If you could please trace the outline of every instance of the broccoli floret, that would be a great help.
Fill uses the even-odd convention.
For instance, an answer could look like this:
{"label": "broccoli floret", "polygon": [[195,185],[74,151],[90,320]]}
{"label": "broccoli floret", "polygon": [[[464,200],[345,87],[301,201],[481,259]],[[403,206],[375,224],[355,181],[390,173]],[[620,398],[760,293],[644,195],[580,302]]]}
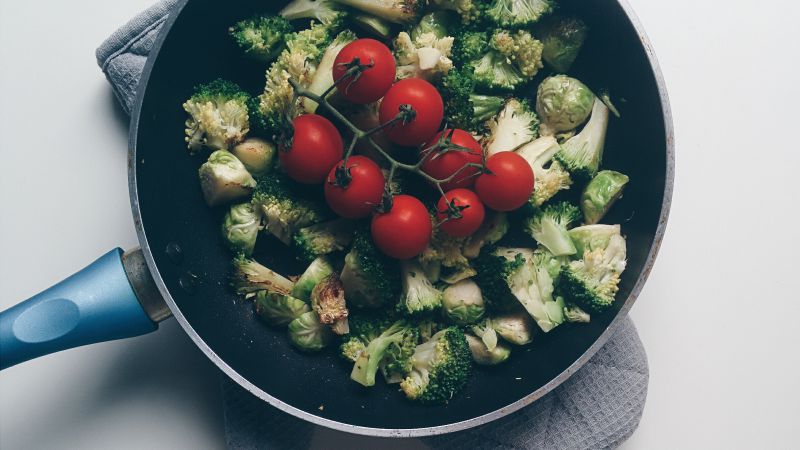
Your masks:
{"label": "broccoli floret", "polygon": [[315,286],[328,276],[334,272],[334,268],[330,261],[324,257],[320,257],[313,260],[297,281],[296,281],[292,290],[292,295],[297,298],[307,302],[311,302],[311,295]]}
{"label": "broccoli floret", "polygon": [[453,66],[453,62],[450,58],[454,41],[453,37],[438,38],[434,33],[423,33],[413,40],[407,32],[400,32],[394,42],[395,55],[397,63],[397,79],[414,78],[421,78],[432,81],[446,75]]}
{"label": "broccoli floret", "polygon": [[531,217],[526,220],[525,227],[528,233],[540,244],[546,248],[555,256],[575,255],[577,251],[567,230],[581,218],[580,210],[575,206],[567,202],[562,202],[547,206],[543,209],[536,209]]}
{"label": "broccoli floret", "polygon": [[490,157],[500,152],[517,150],[521,146],[534,140],[538,135],[539,120],[531,106],[527,101],[510,98],[498,115],[487,123],[488,133],[484,145],[488,156]]}
{"label": "broccoli floret", "polygon": [[404,24],[410,24],[417,20],[424,5],[422,0],[332,0],[338,3],[362,11],[386,20],[393,23]]}
{"label": "broccoli floret", "polygon": [[396,320],[391,314],[385,314],[381,311],[361,311],[349,316],[349,333],[343,337],[340,347],[340,355],[351,362],[355,362],[360,352],[364,350],[369,343],[376,338]]}
{"label": "broccoli floret", "polygon": [[413,353],[417,343],[419,334],[417,329],[407,322],[402,320],[394,323],[384,330],[376,337],[370,340],[365,349],[359,353],[351,373],[351,379],[365,386],[373,386],[375,382],[375,376],[381,365],[388,357],[392,358],[392,371],[396,370],[395,365],[403,366],[408,364],[409,359]]}
{"label": "broccoli floret", "polygon": [[599,99],[595,99],[590,119],[581,132],[567,140],[562,146],[560,151],[556,153],[555,157],[570,173],[574,179],[583,180],[591,180],[597,173],[602,159],[609,118],[609,108]]}
{"label": "broccoli floret", "polygon": [[347,360],[351,362],[355,363],[361,353],[366,349],[366,345],[359,339],[351,336],[346,338],[340,345],[340,355]]}
{"label": "broccoli floret", "polygon": [[626,244],[617,226],[611,234],[612,226],[593,225],[578,231],[583,234],[582,239],[583,254],[581,259],[570,263],[562,268],[559,284],[559,292],[566,298],[591,312],[600,313],[604,312],[610,308],[614,301],[619,288],[620,275],[624,271],[626,264]]}
{"label": "broccoli floret", "polygon": [[306,260],[311,261],[318,257],[326,255],[337,251],[341,251],[345,250],[352,240],[353,232],[353,222],[345,219],[337,219],[335,220],[326,222],[299,229],[292,237],[292,247],[301,258]]}
{"label": "broccoli floret", "polygon": [[293,283],[288,279],[255,261],[242,255],[238,255],[233,261],[234,273],[232,279],[232,284],[237,293],[242,294],[247,298],[254,296],[259,291],[265,290],[271,292],[284,295],[291,295],[293,287]]}
{"label": "broccoli floret", "polygon": [[492,308],[498,310],[511,310],[518,302],[507,281],[525,264],[525,260],[521,253],[518,257],[507,259],[508,249],[491,246],[485,246],[473,263],[477,273],[474,279],[484,296],[486,303]]}
{"label": "broccoli floret", "polygon": [[330,25],[342,21],[347,14],[342,10],[341,6],[334,1],[330,0],[293,0],[279,12],[279,15],[288,20],[292,20],[313,19],[325,25]]}
{"label": "broccoli floret", "polygon": [[572,180],[568,172],[563,168],[559,162],[553,159],[555,155],[561,148],[556,139],[551,136],[545,136],[521,147],[517,152],[521,156],[530,164],[533,170],[535,180],[534,191],[529,202],[535,207],[540,207],[562,190],[569,189],[572,184]]}
{"label": "broccoli floret", "polygon": [[334,272],[322,279],[313,289],[311,295],[311,300],[312,308],[317,314],[321,323],[330,325],[332,331],[338,335],[343,335],[349,333],[349,329],[348,318],[349,312],[345,303],[344,290],[338,274]]}
{"label": "broccoli floret", "polygon": [[305,313],[311,311],[309,307],[304,301],[290,296],[267,291],[258,291],[255,303],[255,308],[256,312],[264,321],[273,326],[284,326],[288,324]]}
{"label": "broccoli floret", "polygon": [[[312,93],[320,96],[334,85],[333,72],[333,68],[336,58],[342,49],[348,44],[356,40],[357,36],[351,30],[345,30],[337,35],[326,49],[322,57],[306,90]],[[311,113],[316,112],[318,105],[316,102],[304,96],[303,101],[303,106],[305,111]]]}
{"label": "broccoli floret", "polygon": [[293,31],[290,22],[281,16],[258,16],[240,21],[228,29],[229,33],[242,51],[248,56],[261,61],[270,62],[278,56],[284,47],[286,37]]}
{"label": "broccoli floret", "polygon": [[590,323],[591,319],[590,314],[586,312],[578,306],[573,304],[567,304],[564,309],[564,314],[567,321],[571,323]]}
{"label": "broccoli floret", "polygon": [[622,195],[624,188],[629,181],[629,177],[619,172],[609,170],[600,171],[588,184],[583,191],[581,198],[581,209],[587,224],[595,224],[599,222]]}
{"label": "broccoli floret", "polygon": [[259,110],[258,122],[267,137],[281,136],[289,129],[292,120],[303,112],[302,100],[295,98],[294,89],[289,82],[290,78],[306,89],[309,85],[316,71],[317,64],[323,53],[327,48],[332,38],[332,30],[330,26],[313,22],[309,28],[287,36],[286,48],[266,72],[266,82],[264,91],[259,98]]}
{"label": "broccoli floret", "polygon": [[569,234],[577,250],[576,254],[578,258],[588,250],[603,249],[607,247],[611,239],[616,236],[621,236],[621,229],[620,225],[614,225],[597,224],[593,225],[586,225],[569,230]]}
{"label": "broccoli floret", "polygon": [[252,200],[253,205],[261,211],[266,220],[266,230],[288,245],[295,230],[328,220],[333,214],[320,199],[316,197],[303,186],[293,181],[281,174],[272,174],[259,179]]}
{"label": "broccoli floret", "polygon": [[236,84],[227,80],[217,79],[210,83],[197,86],[192,97],[183,104],[184,110],[190,115],[185,124],[185,130],[187,146],[191,153],[195,153],[203,149],[227,149],[240,142],[244,139],[249,130],[248,102],[250,96]]}
{"label": "broccoli floret", "polygon": [[435,288],[425,275],[420,264],[412,259],[401,263],[402,268],[403,286],[402,295],[397,307],[402,314],[411,316],[433,311],[441,307],[442,303],[442,292]]}
{"label": "broccoli floret", "polygon": [[543,47],[543,58],[556,72],[563,73],[568,72],[576,59],[588,33],[587,27],[584,21],[578,18],[572,17],[558,17],[548,23],[542,36]]}
{"label": "broccoli floret", "polygon": [[445,109],[445,116],[450,126],[471,131],[480,131],[484,127],[484,123],[499,112],[505,103],[505,99],[500,96],[485,95],[474,93],[475,86],[474,69],[470,66],[464,66],[451,69],[438,83],[439,90],[443,98]]}
{"label": "broccoli floret", "polygon": [[483,0],[431,0],[431,4],[437,8],[450,11],[454,11],[459,14],[462,24],[473,24],[479,20],[483,15],[484,6],[482,3]]}
{"label": "broccoli floret", "polygon": [[456,37],[453,53],[455,61],[460,64],[469,65],[474,69],[477,87],[488,89],[512,90],[525,83],[531,81],[543,66],[541,61],[542,43],[532,37],[529,32],[521,30],[514,32],[506,30],[497,30],[493,32],[485,32],[467,31]]}
{"label": "broccoli floret", "polygon": [[341,275],[347,300],[356,307],[366,307],[373,308],[394,306],[400,292],[400,271],[396,261],[386,256],[377,249],[369,235],[365,230],[359,230],[354,234],[352,248],[345,258],[345,263]]}
{"label": "broccoli floret", "polygon": [[486,8],[486,15],[495,24],[500,27],[522,27],[529,26],[539,21],[541,17],[552,12],[556,7],[556,2],[553,0],[493,0],[492,4]]}
{"label": "broccoli floret", "polygon": [[411,370],[400,386],[402,390],[409,399],[428,404],[444,404],[465,386],[471,371],[472,356],[463,331],[456,327],[450,327],[436,333],[429,341],[417,346],[411,359]]}

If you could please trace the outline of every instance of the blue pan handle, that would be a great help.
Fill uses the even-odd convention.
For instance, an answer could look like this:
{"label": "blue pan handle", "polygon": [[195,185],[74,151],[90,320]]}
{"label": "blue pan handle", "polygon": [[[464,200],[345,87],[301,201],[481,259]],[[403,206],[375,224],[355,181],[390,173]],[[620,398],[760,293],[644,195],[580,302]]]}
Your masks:
{"label": "blue pan handle", "polygon": [[168,309],[159,294],[148,272],[140,249],[125,253],[118,248],[107,253],[85,268],[61,282],[23,302],[0,313],[0,370],[34,358],[66,349],[99,342],[136,336],[152,332],[158,328],[157,322],[169,316]]}

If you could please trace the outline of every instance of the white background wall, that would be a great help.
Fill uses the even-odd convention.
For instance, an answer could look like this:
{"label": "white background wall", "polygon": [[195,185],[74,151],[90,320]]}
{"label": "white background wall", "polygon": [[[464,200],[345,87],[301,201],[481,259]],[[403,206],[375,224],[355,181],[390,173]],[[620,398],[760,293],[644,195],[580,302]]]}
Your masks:
{"label": "white background wall", "polygon": [[[796,135],[800,101],[797,22],[800,6],[792,1],[631,0],[648,32],[662,64],[672,100],[677,138],[677,176],[671,221],[658,264],[632,313],[649,354],[651,374],[650,394],[641,427],[624,448],[795,448],[795,431],[800,415],[800,351],[796,224],[798,220],[800,147]],[[111,32],[152,0],[57,2],[0,2],[0,310],[49,286],[114,246],[136,246],[126,186],[126,122],[94,61],[94,48]],[[78,349],[23,364],[0,374],[0,448],[9,449],[99,448],[221,448],[224,444],[217,371],[172,321],[150,336]],[[332,437],[325,431],[316,441]]]}

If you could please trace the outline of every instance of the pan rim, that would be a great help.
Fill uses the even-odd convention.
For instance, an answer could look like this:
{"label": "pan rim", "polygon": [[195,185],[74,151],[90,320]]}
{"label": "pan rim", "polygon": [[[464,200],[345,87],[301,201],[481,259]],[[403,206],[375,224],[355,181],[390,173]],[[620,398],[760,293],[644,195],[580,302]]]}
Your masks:
{"label": "pan rim", "polygon": [[349,433],[378,437],[420,437],[440,435],[464,430],[489,423],[528,406],[560,385],[581,368],[608,340],[619,327],[638,297],[651,272],[664,237],[672,203],[675,163],[675,147],[672,114],[664,78],[651,43],[644,30],[640,21],[627,0],[617,0],[637,34],[646,54],[658,88],[665,130],[666,154],[665,185],[658,225],[643,268],[630,294],[614,319],[598,338],[575,362],[545,385],[513,403],[489,413],[466,420],[432,427],[395,429],[358,426],[320,417],[297,408],[274,397],[251,383],[232,368],[210,348],[189,323],[172,297],[156,265],[142,221],[138,195],[136,153],[139,121],[147,83],[160,50],[173,25],[189,0],[180,0],[171,12],[154,44],[141,76],[131,116],[129,135],[128,170],[128,182],[131,207],[138,239],[148,267],[159,290],[179,324],[206,356],[231,379],[257,397],[280,410],[313,424]]}

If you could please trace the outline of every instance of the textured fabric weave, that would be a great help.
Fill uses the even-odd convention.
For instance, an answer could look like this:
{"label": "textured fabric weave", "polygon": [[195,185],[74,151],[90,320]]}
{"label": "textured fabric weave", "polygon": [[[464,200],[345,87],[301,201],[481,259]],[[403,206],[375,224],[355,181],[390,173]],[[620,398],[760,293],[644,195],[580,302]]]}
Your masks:
{"label": "textured fabric weave", "polygon": [[[427,447],[443,449],[596,449],[616,447],[631,435],[638,425],[646,400],[648,377],[646,354],[632,322],[627,318],[620,328],[608,342],[584,367],[551,393],[520,411],[486,425],[457,433],[407,442],[410,447]],[[323,432],[320,428],[286,414],[255,397],[227,378],[223,378],[226,437],[229,448],[237,450],[264,449],[304,449],[312,446],[322,448],[331,446],[325,444],[315,445],[314,436]],[[138,15],[106,40],[96,51],[97,62],[107,77],[123,108],[129,113],[135,99],[138,82],[150,50],[170,10],[178,0],[164,0]],[[341,436],[350,448],[375,448],[381,445],[381,439]],[[336,433],[325,430],[327,444],[335,437]]]}

